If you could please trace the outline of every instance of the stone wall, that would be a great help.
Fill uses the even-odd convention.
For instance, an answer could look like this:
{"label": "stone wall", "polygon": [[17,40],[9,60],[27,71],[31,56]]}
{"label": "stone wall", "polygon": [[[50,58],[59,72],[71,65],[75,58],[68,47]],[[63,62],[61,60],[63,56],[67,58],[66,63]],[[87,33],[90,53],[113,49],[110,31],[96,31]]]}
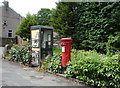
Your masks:
{"label": "stone wall", "polygon": [[[0,7],[0,46],[5,46],[7,44],[11,44],[15,43],[16,45],[16,40],[15,37],[18,36],[14,33],[17,31],[19,25],[20,25],[22,18],[23,17],[19,15],[21,14],[16,13],[14,10],[9,7],[9,2],[5,0],[3,3],[5,3],[1,6]],[[11,37],[10,35],[11,33]]]}
{"label": "stone wall", "polygon": [[18,27],[21,21],[22,17],[18,14],[12,9],[9,7],[7,7],[3,6],[2,9],[2,20],[7,22],[6,23],[6,24],[3,30],[2,31],[2,37],[8,38],[8,31],[11,30],[12,30],[12,38],[13,38],[17,35],[15,33],[18,29]]}
{"label": "stone wall", "polygon": [[2,45],[4,48],[6,44],[7,44],[11,45],[16,44],[16,38],[2,38]]}
{"label": "stone wall", "polygon": [[0,47],[0,59],[4,56],[4,52],[5,48],[4,47]]}
{"label": "stone wall", "polygon": [[21,45],[26,45],[28,43],[25,39],[24,41],[20,36],[16,36],[16,44]]}

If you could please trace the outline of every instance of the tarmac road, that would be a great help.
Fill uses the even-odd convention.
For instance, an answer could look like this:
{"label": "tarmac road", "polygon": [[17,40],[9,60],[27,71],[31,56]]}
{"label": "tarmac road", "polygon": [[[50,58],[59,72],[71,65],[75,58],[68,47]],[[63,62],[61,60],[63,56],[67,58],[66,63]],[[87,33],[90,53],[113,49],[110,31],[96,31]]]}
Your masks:
{"label": "tarmac road", "polygon": [[[8,62],[10,61],[0,59],[0,61],[1,63],[2,61],[2,65],[0,62],[0,70],[0,75],[2,75],[2,81],[1,79],[2,83],[1,82],[2,86],[85,86],[84,84],[79,84],[66,79],[67,78],[59,77],[61,76],[56,76],[52,74],[44,73],[40,72],[36,72],[34,69],[27,67],[17,64],[14,62]],[[83,87],[85,88],[89,88],[91,87]],[[82,87],[80,87],[82,88],[84,88]]]}

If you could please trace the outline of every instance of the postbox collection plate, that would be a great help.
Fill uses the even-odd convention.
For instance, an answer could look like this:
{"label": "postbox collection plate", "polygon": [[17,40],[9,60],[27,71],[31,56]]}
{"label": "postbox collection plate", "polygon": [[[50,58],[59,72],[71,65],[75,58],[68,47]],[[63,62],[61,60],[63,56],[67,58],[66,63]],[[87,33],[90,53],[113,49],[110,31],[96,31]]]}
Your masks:
{"label": "postbox collection plate", "polygon": [[65,52],[65,47],[62,47],[62,52]]}

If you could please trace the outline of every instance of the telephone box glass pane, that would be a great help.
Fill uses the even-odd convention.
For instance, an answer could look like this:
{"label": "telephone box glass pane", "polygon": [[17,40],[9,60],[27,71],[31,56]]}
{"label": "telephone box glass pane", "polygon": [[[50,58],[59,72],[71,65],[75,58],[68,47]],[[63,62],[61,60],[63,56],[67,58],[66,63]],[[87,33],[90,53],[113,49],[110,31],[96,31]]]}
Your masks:
{"label": "telephone box glass pane", "polygon": [[39,30],[33,30],[31,31],[32,37],[32,47],[39,47]]}
{"label": "telephone box glass pane", "polygon": [[51,35],[49,33],[48,37],[48,41],[51,41]]}

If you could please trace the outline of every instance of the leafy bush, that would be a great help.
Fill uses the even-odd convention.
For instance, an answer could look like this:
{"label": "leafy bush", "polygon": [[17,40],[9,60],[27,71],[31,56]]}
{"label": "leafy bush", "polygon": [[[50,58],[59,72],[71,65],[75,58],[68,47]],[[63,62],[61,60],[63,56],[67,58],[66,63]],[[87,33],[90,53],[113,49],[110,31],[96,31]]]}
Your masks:
{"label": "leafy bush", "polygon": [[53,53],[56,54],[60,54],[62,50],[61,48],[53,48]]}
{"label": "leafy bush", "polygon": [[[120,52],[116,53],[116,54],[111,56],[107,56],[103,54],[100,54],[95,51],[91,51],[77,50],[73,49],[71,55],[71,60],[68,64],[67,69],[65,72],[65,75],[68,77],[72,77],[77,79],[82,80],[88,84],[100,87],[106,87],[115,88],[119,88],[120,86],[119,81],[120,83],[120,73],[119,75],[120,69]],[[52,72],[58,73],[62,73],[61,59],[61,55],[59,54],[55,54],[52,58],[43,62],[44,68],[44,69],[48,69]]]}
{"label": "leafy bush", "polygon": [[41,67],[42,69],[47,70],[48,70],[50,62],[50,59],[52,58],[47,58],[49,59],[43,59],[41,63],[42,64]]}
{"label": "leafy bush", "polygon": [[[112,35],[115,36],[116,36],[117,33],[120,32],[120,3],[116,2],[103,2],[105,3],[99,2],[91,2],[93,3],[85,2],[73,2],[58,2],[55,10],[53,10],[51,17],[51,23],[55,30],[60,36],[65,37],[71,37],[73,40],[72,46],[76,49],[94,50],[94,49],[98,52],[106,54],[106,44],[108,40],[108,36]],[[119,44],[117,45],[116,43],[116,46],[119,46]]]}
{"label": "leafy bush", "polygon": [[117,54],[111,57],[107,57],[104,55],[98,53],[94,51],[87,51],[87,52],[82,50],[76,51],[78,50],[73,50],[72,53],[72,58],[70,62],[68,64],[67,71],[66,69],[65,75],[67,76],[76,78],[84,81],[89,84],[98,86],[103,87],[119,88],[120,86],[119,81],[120,83],[120,73],[119,75],[120,69],[120,59],[119,54]]}
{"label": "leafy bush", "polygon": [[56,73],[61,73],[62,72],[61,59],[61,55],[60,54],[56,54],[51,58],[48,68],[49,70]]}
{"label": "leafy bush", "polygon": [[112,36],[109,36],[109,39],[107,45],[106,43],[107,55],[114,55],[116,53],[114,52],[119,52],[120,50],[120,45],[119,47],[120,43],[120,36],[114,36],[116,37]]}
{"label": "leafy bush", "polygon": [[61,61],[61,53],[60,55],[61,51],[61,48],[54,48],[53,50],[53,54],[55,54],[51,57],[49,57],[49,56],[42,60],[41,64],[42,62],[42,64],[41,68],[45,70],[50,70],[52,72],[57,73],[61,73],[62,72]]}
{"label": "leafy bush", "polygon": [[32,62],[31,61],[31,58],[30,51],[29,51],[27,46],[18,46],[16,45],[12,47],[10,51],[11,59],[13,61],[22,62],[23,64],[28,63]]}

